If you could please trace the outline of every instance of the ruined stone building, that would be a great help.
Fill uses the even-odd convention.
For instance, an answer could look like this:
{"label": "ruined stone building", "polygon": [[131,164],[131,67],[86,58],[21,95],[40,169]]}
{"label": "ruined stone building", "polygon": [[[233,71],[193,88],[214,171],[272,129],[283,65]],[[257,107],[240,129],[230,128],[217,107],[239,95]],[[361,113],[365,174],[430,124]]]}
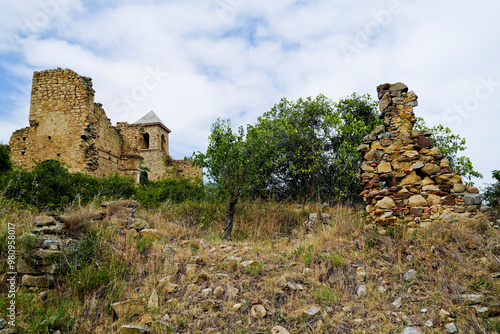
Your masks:
{"label": "ruined stone building", "polygon": [[418,105],[417,95],[402,83],[378,85],[377,90],[379,99],[380,117],[385,122],[364,138],[364,143],[358,148],[363,160],[360,171],[360,180],[364,189],[362,195],[366,203],[367,223],[380,225],[405,224],[411,228],[426,226],[436,219],[456,220],[474,218],[478,215],[481,204],[481,195],[476,187],[468,187],[464,184],[460,175],[451,168],[448,160],[433,143],[431,138],[432,132],[413,130],[416,119],[413,108]]}
{"label": "ruined stone building", "polygon": [[115,173],[138,180],[141,173],[147,173],[148,179],[155,180],[175,175],[186,177],[201,177],[201,169],[193,166],[189,161],[173,160],[169,153],[169,130],[152,110],[133,124],[118,122],[115,128],[107,117],[101,104],[94,102],[94,92],[91,78],[81,76],[69,69],[57,69],[34,72],[31,95],[29,119],[29,127],[15,131],[10,138],[11,159],[18,167],[31,168],[38,162],[49,160],[56,160],[64,163],[71,172],[81,172],[100,177]]}

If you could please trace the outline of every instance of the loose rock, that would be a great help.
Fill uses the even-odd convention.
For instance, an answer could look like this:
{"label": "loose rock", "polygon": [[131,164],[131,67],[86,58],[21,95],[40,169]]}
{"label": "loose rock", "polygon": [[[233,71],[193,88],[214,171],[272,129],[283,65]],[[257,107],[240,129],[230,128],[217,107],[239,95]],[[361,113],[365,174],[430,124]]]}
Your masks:
{"label": "loose rock", "polygon": [[284,327],[280,326],[274,326],[271,331],[271,334],[289,334],[289,333]]}
{"label": "loose rock", "polygon": [[251,314],[254,318],[258,319],[262,318],[266,316],[267,312],[263,305],[259,304],[255,304],[257,305],[253,305],[251,309]]}
{"label": "loose rock", "polygon": [[452,333],[457,333],[458,331],[458,330],[455,324],[453,323],[449,323],[445,325],[446,332],[451,334]]}
{"label": "loose rock", "polygon": [[311,306],[311,307],[304,311],[303,313],[308,316],[311,317],[318,315],[321,310],[321,308],[317,306]]}

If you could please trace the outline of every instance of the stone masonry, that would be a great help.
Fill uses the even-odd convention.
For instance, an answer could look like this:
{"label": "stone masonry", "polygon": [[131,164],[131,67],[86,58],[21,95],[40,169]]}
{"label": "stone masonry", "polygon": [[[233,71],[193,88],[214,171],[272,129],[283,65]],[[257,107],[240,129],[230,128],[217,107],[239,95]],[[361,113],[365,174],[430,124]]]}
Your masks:
{"label": "stone masonry", "polygon": [[202,177],[201,169],[195,167],[188,161],[175,161],[168,153],[168,136],[170,131],[152,111],[133,124],[119,122],[115,128],[107,117],[101,104],[94,102],[94,92],[91,78],[81,76],[70,69],[59,69],[34,72],[30,103],[29,126],[14,132],[10,139],[11,155],[12,160],[18,167],[31,168],[38,162],[49,160],[56,160],[64,163],[71,172],[81,172],[100,177],[115,173],[139,180],[140,173],[147,173],[149,179],[154,180],[168,177],[175,174],[185,177]]}
{"label": "stone masonry", "polygon": [[417,95],[402,83],[378,85],[377,90],[379,99],[380,117],[385,121],[369,135],[365,137],[358,150],[362,155],[363,160],[360,170],[360,179],[364,190],[361,194],[367,204],[366,209],[368,215],[366,219],[368,224],[390,225],[395,224],[406,224],[410,227],[426,226],[435,219],[450,219],[471,218],[477,215],[481,204],[481,197],[476,187],[468,187],[463,184],[461,176],[450,168],[448,159],[443,155],[438,147],[433,146],[431,132],[413,130],[416,119],[412,108],[418,105]]}

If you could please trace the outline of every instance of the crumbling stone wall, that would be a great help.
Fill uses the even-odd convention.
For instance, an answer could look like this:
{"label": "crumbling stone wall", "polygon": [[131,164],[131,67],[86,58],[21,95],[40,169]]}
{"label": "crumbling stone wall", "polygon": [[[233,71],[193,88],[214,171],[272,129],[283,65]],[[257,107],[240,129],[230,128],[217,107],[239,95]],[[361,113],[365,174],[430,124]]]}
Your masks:
{"label": "crumbling stone wall", "polygon": [[437,218],[471,218],[477,214],[481,204],[481,198],[476,187],[467,187],[463,184],[461,176],[450,168],[448,159],[443,155],[438,147],[433,146],[431,132],[412,130],[416,121],[413,109],[418,105],[417,95],[402,83],[378,85],[377,90],[379,99],[380,117],[385,121],[369,135],[364,138],[364,142],[358,149],[363,158],[360,173],[360,179],[364,189],[361,195],[367,203],[367,223],[385,225],[405,223],[410,227],[425,226]]}
{"label": "crumbling stone wall", "polygon": [[[168,152],[168,135],[170,131],[160,122],[148,124],[130,124],[123,122],[114,127],[107,117],[101,104],[94,102],[94,92],[91,79],[79,75],[70,69],[59,69],[34,72],[32,88],[29,121],[30,126],[14,132],[10,139],[11,159],[17,166],[28,169],[34,167],[35,163],[50,160],[62,161],[71,172],[82,172],[100,177],[114,173],[132,177],[138,181],[141,171],[147,170],[150,179],[158,179],[171,176],[167,169],[166,161],[173,161]],[[192,174],[201,175],[201,169],[185,165],[185,170],[193,170]]]}
{"label": "crumbling stone wall", "polygon": [[193,165],[191,161],[187,160],[167,160],[167,172],[166,177],[173,176],[179,176],[185,178],[202,178],[202,169]]}

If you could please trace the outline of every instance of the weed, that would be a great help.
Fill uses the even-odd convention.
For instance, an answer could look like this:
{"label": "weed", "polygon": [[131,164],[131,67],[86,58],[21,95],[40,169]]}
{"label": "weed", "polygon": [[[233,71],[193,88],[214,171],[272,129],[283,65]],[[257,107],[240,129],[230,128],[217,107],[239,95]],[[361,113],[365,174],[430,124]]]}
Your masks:
{"label": "weed", "polygon": [[255,265],[251,265],[246,268],[245,269],[245,273],[249,274],[253,276],[260,276],[262,272],[262,263],[259,263]]}
{"label": "weed", "polygon": [[[71,310],[76,306],[74,301],[66,299],[59,300],[55,300],[44,307],[37,307],[28,315],[23,319],[29,324],[25,331],[28,333],[50,334],[58,330],[62,332],[68,332],[73,329],[76,322],[76,318]],[[33,302],[33,296],[24,296],[29,298],[24,302]]]}
{"label": "weed", "polygon": [[368,231],[365,235],[365,243],[367,248],[372,249],[370,248],[374,248],[380,243],[379,236],[380,238],[379,234],[373,231]]}
{"label": "weed", "polygon": [[139,254],[142,254],[147,248],[151,247],[153,243],[153,239],[149,238],[138,238],[136,242],[136,247],[137,249]]}
{"label": "weed", "polygon": [[328,287],[325,285],[321,285],[320,287],[314,288],[312,289],[312,293],[318,303],[324,305],[329,305],[334,304],[337,302],[338,298],[338,293],[332,290]]}
{"label": "weed", "polygon": [[300,245],[292,251],[292,256],[296,257],[294,258],[298,258],[300,257],[304,262],[305,266],[310,266],[313,260],[314,252],[314,245],[311,245],[307,246],[307,248],[302,245]]}
{"label": "weed", "polygon": [[491,320],[486,323],[486,327],[487,329],[498,333],[499,331],[500,333],[500,321],[496,320]]}
{"label": "weed", "polygon": [[329,262],[330,266],[335,267],[333,268],[338,268],[342,267],[343,263],[343,260],[342,256],[336,253],[331,253],[329,258]]}
{"label": "weed", "polygon": [[401,225],[393,225],[387,228],[387,235],[393,238],[401,239],[403,237],[404,233],[404,227]]}

